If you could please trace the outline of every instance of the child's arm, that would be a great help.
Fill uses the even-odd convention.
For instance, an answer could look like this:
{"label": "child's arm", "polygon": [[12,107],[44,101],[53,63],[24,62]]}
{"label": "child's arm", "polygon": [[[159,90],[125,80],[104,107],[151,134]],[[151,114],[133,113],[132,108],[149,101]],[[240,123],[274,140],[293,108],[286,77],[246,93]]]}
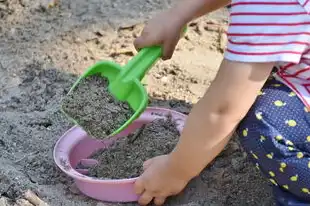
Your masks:
{"label": "child's arm", "polygon": [[170,160],[173,166],[191,178],[199,174],[203,168],[213,160],[224,148],[236,126],[244,117],[257,97],[258,91],[260,90],[270,74],[274,63],[243,63],[224,60],[215,79],[204,96],[194,107],[189,117],[178,144],[174,151],[172,152]]}
{"label": "child's arm", "polygon": [[135,188],[136,192],[141,195],[139,203],[143,205],[148,204],[153,198],[157,205],[163,204],[168,196],[174,195],[179,193],[193,177],[197,176],[224,148],[237,125],[246,114],[255,100],[258,93],[271,73],[273,63],[244,63],[226,60],[223,60],[218,73],[215,79],[204,96],[194,107],[189,116],[179,142],[174,150],[171,154],[153,158],[145,163],[145,171],[140,178],[136,181]]}
{"label": "child's arm", "polygon": [[183,0],[183,1],[170,9],[172,10],[167,12],[170,12],[174,13],[181,18],[182,23],[183,21],[183,25],[199,17],[216,10],[223,7],[227,5],[232,1],[230,0]]}

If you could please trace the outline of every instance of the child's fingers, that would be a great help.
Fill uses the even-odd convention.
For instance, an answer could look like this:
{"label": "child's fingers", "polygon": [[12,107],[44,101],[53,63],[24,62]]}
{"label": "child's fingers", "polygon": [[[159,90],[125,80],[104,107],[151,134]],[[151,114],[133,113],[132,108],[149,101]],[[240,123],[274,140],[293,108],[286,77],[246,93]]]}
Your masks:
{"label": "child's fingers", "polygon": [[143,49],[143,45],[145,41],[143,36],[139,36],[141,37],[137,37],[134,42],[134,46],[137,51],[141,49],[142,47]]}
{"label": "child's fingers", "polygon": [[148,205],[153,199],[153,195],[152,195],[146,191],[141,195],[141,196],[138,201],[139,204],[142,205]]}
{"label": "child's fingers", "polygon": [[167,60],[171,58],[174,52],[177,42],[177,40],[172,39],[167,41],[163,44],[163,53],[162,58],[163,60]]}
{"label": "child's fingers", "polygon": [[163,205],[165,203],[166,199],[167,198],[161,197],[156,197],[154,200],[154,204],[158,206]]}
{"label": "child's fingers", "polygon": [[141,34],[140,37],[136,38],[134,42],[134,45],[137,50],[139,50],[143,48],[152,46],[156,45],[160,45],[162,40],[159,37],[159,36],[153,33],[146,28]]}

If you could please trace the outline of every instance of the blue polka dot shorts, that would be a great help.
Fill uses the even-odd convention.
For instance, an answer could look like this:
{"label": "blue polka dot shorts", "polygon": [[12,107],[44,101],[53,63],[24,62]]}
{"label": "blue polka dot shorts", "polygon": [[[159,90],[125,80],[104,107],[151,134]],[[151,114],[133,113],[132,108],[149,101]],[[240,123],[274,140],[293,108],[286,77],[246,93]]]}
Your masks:
{"label": "blue polka dot shorts", "polygon": [[271,77],[266,83],[261,91],[260,91],[256,101],[246,116],[239,125],[237,129],[237,133],[244,148],[257,168],[261,170],[274,187],[275,198],[278,205],[297,206],[310,205],[310,113],[294,92],[290,88]]}

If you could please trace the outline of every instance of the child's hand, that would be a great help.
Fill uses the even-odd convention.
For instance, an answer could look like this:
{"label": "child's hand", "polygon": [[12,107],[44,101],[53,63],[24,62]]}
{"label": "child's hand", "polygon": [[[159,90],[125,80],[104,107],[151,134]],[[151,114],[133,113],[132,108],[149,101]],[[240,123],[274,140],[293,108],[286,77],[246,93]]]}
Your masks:
{"label": "child's hand", "polygon": [[170,59],[172,56],[175,48],[180,38],[181,32],[184,25],[185,24],[178,15],[171,11],[165,11],[156,16],[147,23],[141,34],[141,36],[136,39],[134,43],[136,49],[140,49],[146,47],[157,45],[162,46],[163,52],[162,59],[165,60]]}
{"label": "child's hand", "polygon": [[166,198],[170,196],[175,195],[182,191],[189,181],[191,179],[184,176],[184,174],[180,174],[180,170],[173,168],[170,162],[170,155],[162,155],[149,160],[144,163],[144,172],[135,183],[135,190],[137,194],[141,195],[139,200],[139,204],[144,205],[148,205],[154,198],[154,203],[157,205],[161,205],[165,203]]}

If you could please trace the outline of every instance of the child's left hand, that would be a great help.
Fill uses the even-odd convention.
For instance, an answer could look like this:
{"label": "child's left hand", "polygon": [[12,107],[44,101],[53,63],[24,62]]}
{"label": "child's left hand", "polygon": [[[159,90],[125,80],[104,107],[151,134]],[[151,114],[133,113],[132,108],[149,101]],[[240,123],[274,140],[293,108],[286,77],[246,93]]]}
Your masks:
{"label": "child's left hand", "polygon": [[187,178],[171,165],[170,159],[170,155],[162,155],[149,160],[144,163],[144,172],[138,179],[135,183],[135,190],[137,194],[141,195],[139,202],[140,205],[147,205],[153,200],[156,205],[161,205],[165,203],[166,198],[170,196],[175,195],[181,192],[187,184],[191,178]]}

